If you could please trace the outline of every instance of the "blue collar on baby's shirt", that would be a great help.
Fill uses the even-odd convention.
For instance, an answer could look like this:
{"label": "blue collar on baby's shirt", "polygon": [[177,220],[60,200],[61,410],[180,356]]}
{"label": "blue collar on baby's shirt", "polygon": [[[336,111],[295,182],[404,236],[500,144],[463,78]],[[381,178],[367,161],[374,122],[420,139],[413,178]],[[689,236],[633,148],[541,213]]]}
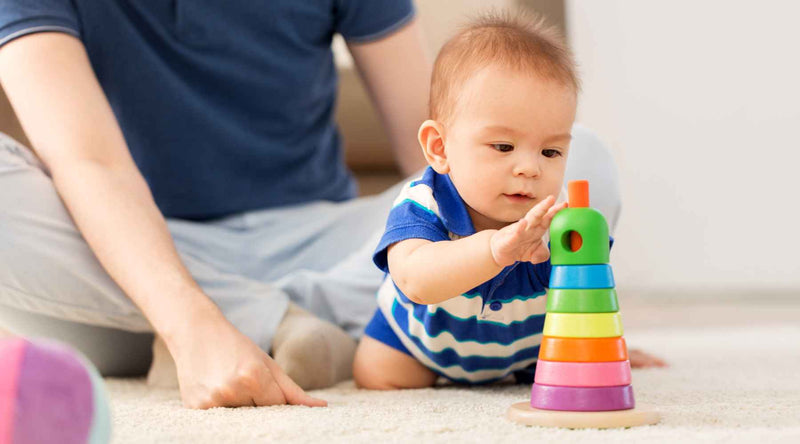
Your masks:
{"label": "blue collar on baby's shirt", "polygon": [[441,217],[444,225],[447,230],[459,236],[467,236],[475,234],[476,230],[470,217],[465,203],[447,174],[439,174],[429,166],[423,175],[422,182],[427,182],[426,179],[430,180],[434,198],[438,205]]}

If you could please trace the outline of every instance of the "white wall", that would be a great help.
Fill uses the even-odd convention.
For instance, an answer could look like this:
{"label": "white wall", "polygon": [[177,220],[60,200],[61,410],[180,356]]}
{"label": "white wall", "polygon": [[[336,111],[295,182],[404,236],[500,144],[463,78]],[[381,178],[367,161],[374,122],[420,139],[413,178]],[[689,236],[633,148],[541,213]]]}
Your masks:
{"label": "white wall", "polygon": [[618,282],[666,293],[680,290],[750,292],[755,299],[765,292],[781,290],[800,295],[800,181],[800,25],[800,2],[780,1],[666,0],[572,0],[567,3],[569,38],[581,68],[584,88],[579,109],[579,120],[596,131],[613,149],[620,169],[624,208],[612,257]]}

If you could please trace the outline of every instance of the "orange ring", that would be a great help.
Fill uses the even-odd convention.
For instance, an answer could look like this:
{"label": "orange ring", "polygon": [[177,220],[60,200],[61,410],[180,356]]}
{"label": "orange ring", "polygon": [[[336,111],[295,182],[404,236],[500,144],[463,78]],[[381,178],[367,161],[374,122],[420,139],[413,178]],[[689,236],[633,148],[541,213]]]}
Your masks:
{"label": "orange ring", "polygon": [[539,360],[570,362],[598,362],[623,361],[628,359],[627,347],[623,337],[595,338],[567,338],[547,336],[543,336],[539,354]]}

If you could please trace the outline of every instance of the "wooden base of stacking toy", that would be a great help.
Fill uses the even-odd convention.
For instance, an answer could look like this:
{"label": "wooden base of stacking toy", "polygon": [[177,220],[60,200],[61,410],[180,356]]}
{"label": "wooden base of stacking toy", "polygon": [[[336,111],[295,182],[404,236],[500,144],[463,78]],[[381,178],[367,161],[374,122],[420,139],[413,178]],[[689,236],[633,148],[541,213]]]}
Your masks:
{"label": "wooden base of stacking toy", "polygon": [[575,428],[623,428],[654,424],[660,420],[660,415],[652,406],[641,404],[632,409],[609,411],[588,412],[545,410],[533,408],[529,402],[518,402],[509,407],[506,415],[509,420],[525,425],[550,427]]}

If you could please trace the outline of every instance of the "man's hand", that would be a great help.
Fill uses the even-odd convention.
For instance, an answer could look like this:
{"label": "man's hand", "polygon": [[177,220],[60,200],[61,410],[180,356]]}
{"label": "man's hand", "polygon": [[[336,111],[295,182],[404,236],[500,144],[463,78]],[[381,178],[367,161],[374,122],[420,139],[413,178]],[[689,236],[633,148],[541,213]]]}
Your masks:
{"label": "man's hand", "polygon": [[170,350],[175,359],[183,405],[189,408],[205,409],[215,407],[260,406],[290,404],[317,407],[327,406],[327,402],[308,395],[284,373],[282,369],[263,351],[222,317],[216,317],[193,323],[191,330],[185,330],[183,338],[175,338]]}
{"label": "man's hand", "polygon": [[490,246],[493,258],[499,266],[508,266],[517,261],[527,261],[535,263],[545,262],[550,256],[550,252],[545,242],[543,242],[542,237],[548,229],[553,216],[559,211],[567,206],[566,202],[556,205],[554,196],[549,196],[536,205],[521,219],[495,232],[490,241]]}

